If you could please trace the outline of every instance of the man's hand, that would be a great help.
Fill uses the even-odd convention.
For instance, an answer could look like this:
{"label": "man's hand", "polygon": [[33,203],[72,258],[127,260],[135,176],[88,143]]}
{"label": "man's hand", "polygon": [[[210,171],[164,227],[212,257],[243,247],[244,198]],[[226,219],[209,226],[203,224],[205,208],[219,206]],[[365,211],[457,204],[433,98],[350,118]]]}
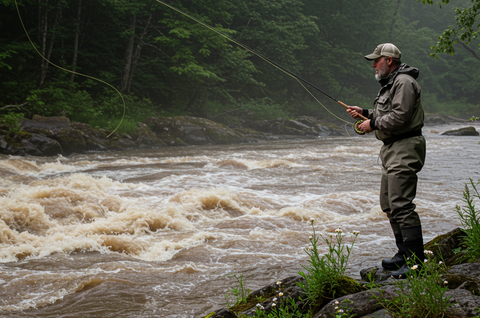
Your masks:
{"label": "man's hand", "polygon": [[353,118],[357,118],[359,114],[361,114],[363,113],[363,109],[357,106],[348,106],[348,108],[346,110],[350,115]]}
{"label": "man's hand", "polygon": [[373,131],[373,130],[370,125],[370,120],[367,120],[363,122],[357,126],[357,128],[365,132],[365,133],[369,133]]}

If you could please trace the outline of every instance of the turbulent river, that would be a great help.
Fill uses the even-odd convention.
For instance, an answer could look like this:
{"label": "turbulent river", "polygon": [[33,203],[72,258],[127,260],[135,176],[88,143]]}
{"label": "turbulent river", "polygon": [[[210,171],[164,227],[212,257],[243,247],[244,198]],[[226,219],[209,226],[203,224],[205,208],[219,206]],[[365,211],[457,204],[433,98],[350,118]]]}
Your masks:
{"label": "turbulent river", "polygon": [[[253,144],[185,147],[76,155],[65,157],[0,157],[0,317],[199,317],[224,306],[226,294],[238,285],[234,275],[241,276],[246,288],[253,290],[297,273],[308,262],[304,249],[311,233],[310,218],[314,218],[317,232],[328,236],[341,226],[348,242],[352,230],[360,232],[352,252],[348,268],[348,274],[358,279],[360,269],[379,264],[379,260],[396,252],[388,222],[379,207],[378,194],[381,169],[378,154],[381,144],[372,137],[351,136],[296,140],[275,140]],[[470,177],[479,180],[479,137],[444,137],[439,133],[461,125],[424,127],[427,144],[427,163],[420,174],[416,204],[422,220],[425,242],[460,225],[455,206],[462,205],[462,192]]]}

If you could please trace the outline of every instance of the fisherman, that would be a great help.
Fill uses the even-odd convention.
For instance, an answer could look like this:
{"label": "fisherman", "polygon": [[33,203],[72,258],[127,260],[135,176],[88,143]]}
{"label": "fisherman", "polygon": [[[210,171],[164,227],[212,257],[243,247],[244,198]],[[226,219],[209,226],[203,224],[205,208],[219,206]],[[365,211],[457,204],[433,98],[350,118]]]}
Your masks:
{"label": "fisherman", "polygon": [[382,173],[380,189],[380,206],[389,219],[394,235],[398,251],[391,259],[384,259],[381,266],[387,270],[394,270],[391,274],[394,278],[405,278],[408,271],[406,259],[410,258],[417,263],[423,262],[424,256],[422,229],[419,216],[415,210],[416,206],[413,202],[416,195],[417,185],[417,173],[423,168],[426,152],[426,143],[421,131],[424,124],[424,114],[421,102],[421,89],[416,80],[420,71],[401,62],[401,52],[396,46],[390,43],[384,43],[377,46],[373,52],[364,57],[368,60],[373,60],[373,67],[376,71],[375,78],[381,83],[381,88],[374,102],[374,109],[363,109],[357,106],[348,106],[347,111],[354,119],[362,113],[367,119],[357,127],[366,133],[375,132],[375,137],[383,142],[380,154],[382,165]]}

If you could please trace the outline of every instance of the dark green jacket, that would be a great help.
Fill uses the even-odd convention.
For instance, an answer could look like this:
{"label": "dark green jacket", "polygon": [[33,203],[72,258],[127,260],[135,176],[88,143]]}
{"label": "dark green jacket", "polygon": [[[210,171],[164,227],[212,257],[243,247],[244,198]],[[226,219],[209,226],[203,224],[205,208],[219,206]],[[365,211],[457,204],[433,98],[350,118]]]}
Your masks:
{"label": "dark green jacket", "polygon": [[421,101],[421,89],[416,80],[419,74],[419,70],[402,63],[386,78],[379,81],[382,86],[374,102],[374,109],[364,112],[371,121],[371,126],[375,131],[377,139],[382,140],[392,136],[420,129],[424,126],[424,113]]}

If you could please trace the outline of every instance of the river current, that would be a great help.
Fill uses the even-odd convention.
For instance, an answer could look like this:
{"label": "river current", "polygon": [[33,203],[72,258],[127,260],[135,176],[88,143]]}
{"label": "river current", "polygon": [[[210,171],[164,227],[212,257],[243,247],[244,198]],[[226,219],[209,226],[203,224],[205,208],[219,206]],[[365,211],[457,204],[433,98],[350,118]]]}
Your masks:
{"label": "river current", "polygon": [[[392,256],[396,250],[388,221],[379,206],[378,195],[381,168],[378,154],[382,143],[371,136],[331,137],[302,140],[273,140],[252,144],[169,148],[75,155],[67,157],[0,157],[0,317],[200,317],[226,305],[225,295],[239,284],[233,275],[241,276],[246,288],[254,290],[297,273],[308,262],[304,249],[311,235],[310,218],[314,218],[316,232],[329,236],[340,226],[348,243],[352,231],[360,232],[350,257],[347,274],[359,279],[359,269],[378,265],[382,258]],[[461,225],[455,206],[462,205],[462,192],[469,179],[480,180],[480,138],[443,136],[439,133],[446,130],[474,124],[424,127],[427,144],[426,165],[420,173],[416,203],[421,217],[425,242]]]}

